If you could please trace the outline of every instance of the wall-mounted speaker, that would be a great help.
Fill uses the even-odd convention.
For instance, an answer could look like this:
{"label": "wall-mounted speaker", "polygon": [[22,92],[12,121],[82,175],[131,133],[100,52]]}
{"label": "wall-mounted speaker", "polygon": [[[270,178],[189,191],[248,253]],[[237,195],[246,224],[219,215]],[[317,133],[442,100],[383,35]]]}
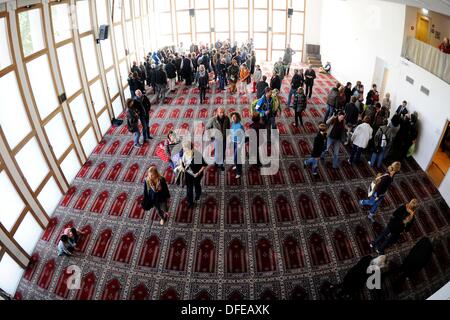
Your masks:
{"label": "wall-mounted speaker", "polygon": [[189,15],[192,17],[196,16],[195,15],[195,9],[189,9]]}
{"label": "wall-mounted speaker", "polygon": [[293,8],[289,8],[288,11],[288,16],[290,19],[293,15],[293,11],[294,12]]}
{"label": "wall-mounted speaker", "polygon": [[109,29],[109,25],[101,25],[99,29],[99,35],[98,40],[104,40],[108,39]]}

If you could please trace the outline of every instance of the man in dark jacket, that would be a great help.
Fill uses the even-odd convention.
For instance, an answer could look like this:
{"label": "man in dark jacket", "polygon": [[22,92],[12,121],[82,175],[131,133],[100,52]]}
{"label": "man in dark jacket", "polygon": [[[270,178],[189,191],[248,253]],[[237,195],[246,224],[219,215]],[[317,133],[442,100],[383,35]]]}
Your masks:
{"label": "man in dark jacket", "polygon": [[402,119],[409,113],[407,107],[407,101],[403,101],[402,105],[399,106],[396,111],[396,114],[400,116]]}
{"label": "man in dark jacket", "polygon": [[304,166],[305,170],[310,164],[312,167],[313,175],[315,176],[318,174],[317,169],[318,163],[321,156],[326,146],[327,125],[325,123],[321,123],[320,125],[319,123],[319,132],[315,138],[313,148],[310,159],[304,161]]}
{"label": "man in dark jacket", "polygon": [[146,95],[145,95],[139,90],[136,91],[136,96],[134,99],[137,104],[137,109],[139,112],[140,121],[141,121],[143,129],[143,134],[144,141],[145,143],[147,139],[153,139],[150,135],[149,123],[150,119],[149,113],[151,108],[151,104],[149,100]]}
{"label": "man in dark jacket", "polygon": [[351,134],[350,134],[358,124],[359,114],[359,110],[357,106],[356,105],[357,98],[354,96],[352,96],[351,99],[350,103],[349,103],[344,107],[344,111],[346,116],[346,123],[348,128],[347,140],[343,143],[346,145],[350,142]]}
{"label": "man in dark jacket", "polygon": [[140,80],[138,72],[134,72],[129,74],[128,81],[131,97],[134,98],[136,90],[140,90],[143,92],[145,92],[145,88],[144,83]]}
{"label": "man in dark jacket", "polygon": [[305,111],[307,107],[307,98],[302,87],[298,87],[298,91],[295,95],[294,100],[295,120],[295,126],[298,127],[299,123],[300,119],[300,123],[303,127],[303,122],[302,115],[303,111]]}
{"label": "man in dark jacket", "polygon": [[178,53],[178,52],[175,53],[174,64],[176,68],[177,76],[178,83],[182,81],[181,71],[181,67],[182,59]]}
{"label": "man in dark jacket", "polygon": [[326,122],[327,121],[329,117],[333,115],[335,110],[337,110],[338,106],[339,96],[339,89],[341,85],[339,83],[334,87],[332,88],[328,96],[327,101],[327,110],[325,115],[324,122]]}
{"label": "man in dark jacket", "polygon": [[344,91],[346,99],[346,102],[347,104],[350,103],[352,95],[352,86],[351,82],[347,82],[347,84]]}
{"label": "man in dark jacket", "polygon": [[291,88],[288,97],[287,107],[291,107],[291,102],[292,96],[296,94],[299,88],[303,85],[302,81],[302,77],[300,76],[298,68],[294,70],[294,75],[291,81]]}
{"label": "man in dark jacket", "polygon": [[383,255],[386,248],[396,243],[403,232],[408,232],[412,226],[415,219],[415,213],[418,207],[419,207],[419,203],[417,199],[413,199],[405,205],[400,206],[399,208],[395,210],[387,226],[377,239],[370,244],[371,247],[375,249],[377,253]]}
{"label": "man in dark jacket", "polygon": [[[218,166],[223,171],[225,170],[224,163],[224,157],[226,149],[226,138],[227,130],[229,130],[231,125],[229,117],[225,114],[225,110],[222,106],[217,109],[217,115],[210,119],[205,128],[207,130],[215,129],[214,136],[214,150],[215,150],[214,154],[216,166]],[[220,133],[220,136],[216,136]]]}
{"label": "man in dark jacket", "polygon": [[314,84],[314,81],[316,77],[316,73],[315,72],[312,68],[312,66],[310,66],[308,70],[305,73],[305,74],[306,94],[309,99],[312,97],[312,93]]}
{"label": "man in dark jacket", "polygon": [[235,59],[232,60],[232,64],[233,65],[229,66],[228,71],[230,86],[230,93],[233,94],[237,92],[236,84],[237,84],[239,77],[239,73],[240,71],[237,60]]}
{"label": "man in dark jacket", "polygon": [[366,105],[368,105],[368,106],[376,104],[378,101],[379,103],[379,94],[377,90],[377,85],[373,83],[372,90],[369,91],[366,98]]}
{"label": "man in dark jacket", "polygon": [[280,93],[281,91],[281,79],[279,75],[275,72],[271,79],[270,84],[270,86],[272,90],[277,89]]}
{"label": "man in dark jacket", "polygon": [[176,67],[171,58],[168,62],[165,66],[165,70],[168,80],[169,84],[169,88],[170,92],[174,92],[175,91],[176,79],[177,75],[176,74]]}
{"label": "man in dark jacket", "polygon": [[156,98],[158,104],[160,101],[164,101],[166,93],[167,77],[166,73],[162,65],[160,65],[157,70],[156,73],[156,79],[157,96]]}
{"label": "man in dark jacket", "polygon": [[134,143],[134,147],[140,147],[139,138],[140,140],[140,133],[138,124],[139,122],[139,114],[137,110],[136,109],[133,99],[127,99],[126,103],[127,109],[126,113],[127,119],[127,123],[128,131],[133,134]]}
{"label": "man in dark jacket", "polygon": [[219,80],[219,90],[225,90],[225,86],[227,85],[227,76],[226,78],[227,69],[226,62],[224,58],[222,58],[218,64],[217,67],[217,73]]}
{"label": "man in dark jacket", "polygon": [[260,99],[265,93],[265,89],[270,86],[269,85],[267,82],[267,77],[264,75],[262,78],[262,80],[258,82],[256,88],[257,86],[257,99]]}

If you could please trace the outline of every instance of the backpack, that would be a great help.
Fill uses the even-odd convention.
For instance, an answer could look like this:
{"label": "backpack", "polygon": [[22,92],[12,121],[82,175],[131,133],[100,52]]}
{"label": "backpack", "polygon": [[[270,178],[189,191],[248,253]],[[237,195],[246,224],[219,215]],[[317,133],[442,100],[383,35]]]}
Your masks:
{"label": "backpack", "polygon": [[379,153],[383,150],[381,149],[384,148],[387,146],[387,137],[385,132],[382,132],[384,131],[380,129],[382,134],[381,135],[378,139],[377,143],[376,152]]}

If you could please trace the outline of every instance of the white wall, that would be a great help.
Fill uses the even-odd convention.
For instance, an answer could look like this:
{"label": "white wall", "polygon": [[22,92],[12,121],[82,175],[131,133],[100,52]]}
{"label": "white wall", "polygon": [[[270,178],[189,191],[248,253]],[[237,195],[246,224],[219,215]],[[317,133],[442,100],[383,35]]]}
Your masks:
{"label": "white wall", "polygon": [[405,5],[375,0],[350,0],[346,1],[336,0],[322,0],[321,36],[320,34],[322,61],[330,61],[332,65],[332,74],[343,83],[349,81],[354,83],[358,80],[362,81],[366,88],[371,87],[377,57],[384,61],[389,69],[397,68],[401,51],[404,34],[405,14]]}
{"label": "white wall", "polygon": [[320,27],[321,23],[322,5],[322,0],[306,0],[306,4],[305,29],[305,45],[308,44],[319,45],[320,43],[321,30]]}
{"label": "white wall", "polygon": [[[450,86],[446,83],[422,68],[402,58],[399,70],[397,76],[396,85],[394,89],[396,93],[395,106],[399,105],[403,99],[408,101],[410,112],[417,111],[419,115],[420,125],[420,129],[416,153],[414,157],[423,170],[427,170],[437,148],[443,131],[450,116]],[[422,85],[431,91],[429,97],[420,91]],[[415,81],[413,86],[405,80],[406,76],[412,77]],[[446,196],[447,202],[450,202],[450,197]]]}
{"label": "white wall", "polygon": [[[420,67],[401,58],[401,52],[406,26],[411,23],[413,13],[417,8],[408,8],[404,5],[385,1],[373,0],[321,0],[320,39],[322,62],[331,61],[333,76],[342,83],[349,81],[354,83],[359,79],[365,85],[366,93],[374,81],[380,88],[385,68],[389,71],[385,92],[390,92],[393,102],[393,109],[404,100],[408,100],[410,112],[419,112],[420,129],[415,158],[422,169],[426,171],[438,146],[441,135],[447,121],[450,117],[450,86],[446,83]],[[450,173],[441,185],[440,190],[446,201],[450,206]],[[420,91],[422,85],[431,91],[428,97]],[[405,80],[407,75],[415,80],[414,86],[410,84]]]}

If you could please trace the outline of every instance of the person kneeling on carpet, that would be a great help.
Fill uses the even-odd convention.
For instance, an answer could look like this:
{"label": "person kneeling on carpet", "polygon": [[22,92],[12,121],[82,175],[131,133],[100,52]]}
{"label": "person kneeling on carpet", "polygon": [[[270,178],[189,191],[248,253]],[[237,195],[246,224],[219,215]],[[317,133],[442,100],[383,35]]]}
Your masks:
{"label": "person kneeling on carpet", "polygon": [[329,74],[331,71],[331,66],[330,62],[327,62],[325,66],[321,67],[320,66],[319,72],[323,74]]}
{"label": "person kneeling on carpet", "polygon": [[161,219],[160,221],[160,225],[164,225],[167,220],[169,216],[168,212],[168,199],[170,198],[170,194],[165,178],[162,176],[160,174],[155,166],[151,166],[148,171],[147,176],[144,182],[144,198],[142,204],[143,209],[147,211],[154,207],[155,207]]}
{"label": "person kneeling on carpet", "polygon": [[73,256],[73,248],[69,241],[69,239],[68,235],[64,234],[61,237],[57,247],[58,256],[66,255],[67,256]]}

